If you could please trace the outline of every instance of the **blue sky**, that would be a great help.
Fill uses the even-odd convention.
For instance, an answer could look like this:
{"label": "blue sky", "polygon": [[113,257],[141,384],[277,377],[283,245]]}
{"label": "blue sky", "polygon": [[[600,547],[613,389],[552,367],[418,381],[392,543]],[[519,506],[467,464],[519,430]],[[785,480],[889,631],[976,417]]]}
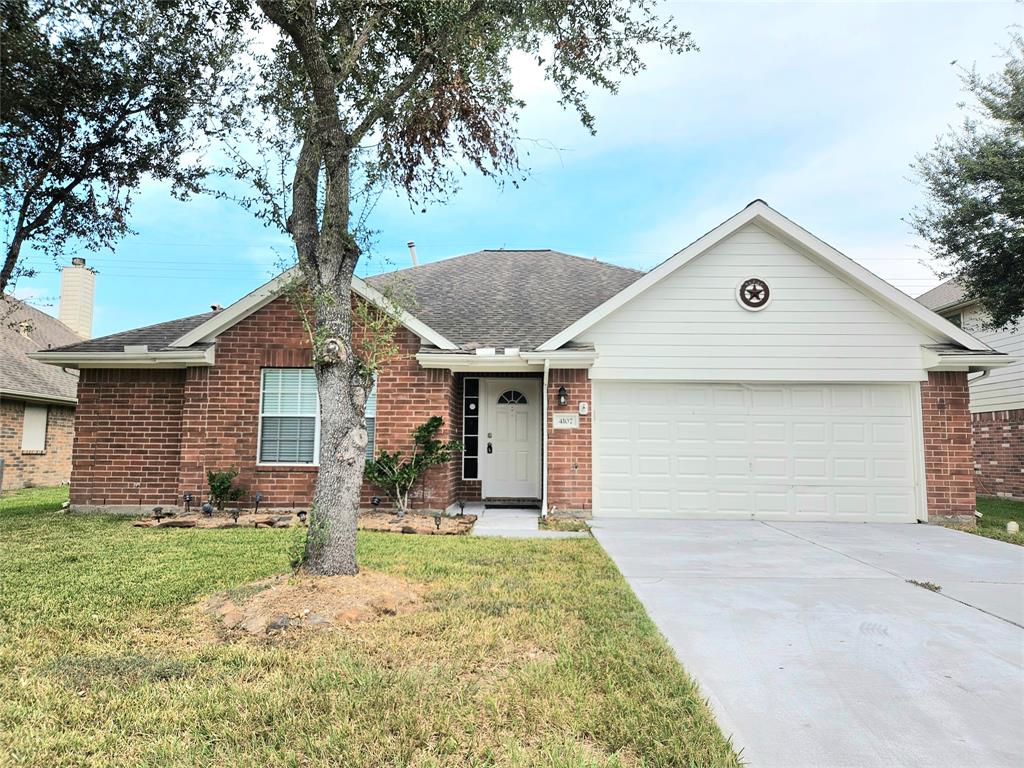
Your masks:
{"label": "blue sky", "polygon": [[[903,218],[922,198],[908,167],[915,154],[930,148],[937,134],[960,120],[958,106],[965,98],[954,62],[994,72],[1013,25],[1024,20],[1024,9],[1015,3],[743,4],[669,3],[663,7],[692,32],[701,50],[674,58],[652,53],[646,73],[624,84],[618,95],[595,94],[598,136],[592,137],[554,103],[553,92],[526,59],[512,62],[518,92],[528,103],[521,125],[532,173],[526,183],[502,188],[472,176],[448,202],[421,213],[399,196],[387,193],[376,205],[370,223],[379,236],[359,271],[365,275],[408,265],[407,240],[415,240],[421,263],[481,248],[551,248],[644,269],[658,263],[758,197],[908,293],[915,296],[938,282]],[[97,270],[94,336],[208,310],[210,303],[229,304],[269,278],[280,259],[292,253],[288,240],[231,203],[202,197],[180,204],[162,186],[151,182],[139,194],[132,221],[136,233],[110,251],[84,255]],[[32,259],[44,270],[37,278],[20,281],[17,293],[56,314],[59,276],[51,261]]]}

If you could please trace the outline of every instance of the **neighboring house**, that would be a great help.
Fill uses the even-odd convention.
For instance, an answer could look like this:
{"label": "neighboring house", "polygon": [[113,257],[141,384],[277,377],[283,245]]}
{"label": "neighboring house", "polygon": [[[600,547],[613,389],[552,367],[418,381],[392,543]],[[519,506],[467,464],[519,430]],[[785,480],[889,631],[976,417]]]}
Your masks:
{"label": "neighboring house", "polygon": [[62,273],[60,320],[9,296],[0,301],[0,464],[1,490],[32,486],[67,484],[71,475],[71,459],[78,372],[51,366],[28,358],[28,353],[75,343],[90,335],[92,316],[94,274],[86,267],[83,259],[76,258]]}
{"label": "neighboring house", "polygon": [[975,453],[976,487],[979,494],[1024,498],[1024,319],[1015,328],[1008,326],[998,329],[988,328],[986,314],[977,300],[966,298],[963,288],[953,279],[918,297],[918,301],[996,349],[1017,359],[1011,365],[971,377],[970,388]]}
{"label": "neighboring house", "polygon": [[[373,450],[408,450],[411,430],[433,414],[445,417],[442,439],[459,438],[466,447],[461,460],[433,469],[414,504],[422,508],[445,509],[460,501],[534,502],[556,512],[582,515],[909,522],[931,518],[973,520],[974,498],[967,374],[1006,364],[1005,356],[933,313],[757,200],[647,274],[552,251],[483,251],[352,283],[358,301],[380,301],[380,287],[399,279],[414,292],[418,306],[400,317],[399,356],[381,369],[368,416]],[[284,275],[222,310],[35,354],[34,359],[81,369],[71,500],[75,508],[179,506],[184,492],[206,497],[206,470],[234,467],[250,494],[259,491],[271,508],[309,504],[317,470],[318,406],[308,338],[283,289]],[[376,491],[365,487],[364,505]]]}

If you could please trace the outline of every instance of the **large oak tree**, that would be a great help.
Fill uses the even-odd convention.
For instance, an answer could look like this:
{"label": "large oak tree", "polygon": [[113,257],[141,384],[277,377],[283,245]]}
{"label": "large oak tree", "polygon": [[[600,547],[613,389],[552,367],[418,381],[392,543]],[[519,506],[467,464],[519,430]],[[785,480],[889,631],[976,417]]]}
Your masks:
{"label": "large oak tree", "polygon": [[353,193],[366,187],[393,186],[404,190],[416,201],[444,199],[466,167],[497,179],[519,172],[517,118],[524,104],[515,96],[509,58],[517,51],[531,55],[558,91],[561,105],[576,112],[591,131],[595,122],[586,102],[592,88],[616,91],[620,79],[643,69],[642,53],[657,48],[678,53],[692,48],[690,37],[669,18],[658,17],[654,1],[611,0],[255,0],[279,38],[271,56],[260,59],[261,97],[265,118],[259,140],[290,152],[293,162],[284,221],[295,245],[299,271],[314,314],[314,354],[321,408],[320,464],[306,549],[306,568],[320,574],[355,574],[355,530],[367,435],[362,425],[372,370],[352,342],[351,281],[361,254],[359,223],[353,216]]}

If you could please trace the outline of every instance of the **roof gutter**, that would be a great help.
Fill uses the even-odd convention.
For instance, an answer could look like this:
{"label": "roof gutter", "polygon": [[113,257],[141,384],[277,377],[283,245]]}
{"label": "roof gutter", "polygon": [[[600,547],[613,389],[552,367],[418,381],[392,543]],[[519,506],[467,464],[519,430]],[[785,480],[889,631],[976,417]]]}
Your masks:
{"label": "roof gutter", "polygon": [[1019,358],[999,353],[987,354],[940,354],[932,350],[924,349],[924,368],[929,371],[963,371],[972,372],[985,371],[997,368],[1002,368],[1018,362]]}
{"label": "roof gutter", "polygon": [[205,348],[151,352],[145,351],[119,352],[76,352],[72,351],[36,352],[26,354],[30,359],[56,366],[82,369],[87,368],[180,368],[196,366],[212,366],[215,361],[215,346],[210,346]]}
{"label": "roof gutter", "polygon": [[5,389],[0,389],[0,397],[5,397],[13,399],[44,403],[49,403],[73,405],[77,405],[77,398],[52,395],[45,395],[17,390]]}
{"label": "roof gutter", "polygon": [[588,350],[571,350],[569,351],[537,352],[523,352],[513,355],[421,352],[416,355],[416,360],[422,367],[430,369],[446,369],[456,372],[492,372],[539,371],[547,369],[584,368],[591,368],[597,357],[596,351]]}

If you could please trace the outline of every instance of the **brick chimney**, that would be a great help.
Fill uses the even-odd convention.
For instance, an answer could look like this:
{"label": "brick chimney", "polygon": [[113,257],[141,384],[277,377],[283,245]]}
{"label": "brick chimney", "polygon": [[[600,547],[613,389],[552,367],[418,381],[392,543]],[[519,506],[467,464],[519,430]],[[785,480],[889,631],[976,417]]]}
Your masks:
{"label": "brick chimney", "polygon": [[95,274],[87,268],[85,258],[74,257],[71,264],[62,270],[59,312],[59,319],[84,340],[91,338],[94,298]]}

